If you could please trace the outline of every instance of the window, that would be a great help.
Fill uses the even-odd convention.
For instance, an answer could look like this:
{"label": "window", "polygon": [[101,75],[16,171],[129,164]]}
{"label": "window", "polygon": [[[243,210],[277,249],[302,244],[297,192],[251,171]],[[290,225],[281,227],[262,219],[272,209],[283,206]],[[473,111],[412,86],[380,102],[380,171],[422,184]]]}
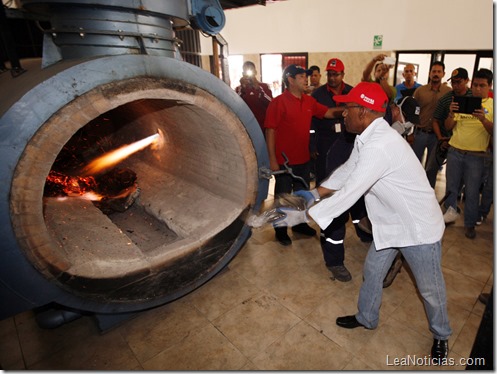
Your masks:
{"label": "window", "polygon": [[243,67],[243,55],[231,55],[229,56],[228,57],[229,71],[230,81],[230,85],[232,89],[236,89],[236,87],[240,85],[240,78],[242,77]]}
{"label": "window", "polygon": [[269,84],[270,88],[271,88],[273,97],[278,96],[282,92],[281,88],[282,68],[282,54],[262,54],[261,57],[261,78],[263,82]]}
{"label": "window", "polygon": [[481,68],[487,68],[493,71],[493,51],[426,51],[424,52],[398,52],[394,81],[395,86],[403,81],[402,73],[404,67],[407,63],[411,63],[416,67],[417,73],[416,81],[422,84],[428,84],[430,64],[434,61],[444,61],[446,74],[442,81],[447,82],[453,70],[459,67],[467,69],[470,80],[477,70]]}
{"label": "window", "polygon": [[464,68],[468,71],[468,75],[471,81],[474,71],[476,56],[476,54],[460,54],[446,53],[444,57],[445,69],[446,73],[444,78],[441,82],[446,82],[450,78],[452,71],[460,67]]}
{"label": "window", "polygon": [[416,70],[416,76],[415,80],[419,83],[423,85],[428,83],[429,70],[431,61],[432,55],[428,53],[419,53],[415,54],[411,53],[399,53],[397,56],[397,66],[395,80],[395,84],[399,84],[404,80],[402,75],[404,68],[408,63],[413,64]]}
{"label": "window", "polygon": [[307,69],[308,53],[286,53],[284,54],[265,54],[261,55],[261,78],[263,82],[269,84],[272,90],[273,97],[275,97],[282,93],[284,86],[282,79],[282,75],[284,68],[292,64],[297,64]]}
{"label": "window", "polygon": [[493,58],[491,57],[483,57],[479,59],[478,69],[482,68],[486,68],[492,71],[493,73]]}

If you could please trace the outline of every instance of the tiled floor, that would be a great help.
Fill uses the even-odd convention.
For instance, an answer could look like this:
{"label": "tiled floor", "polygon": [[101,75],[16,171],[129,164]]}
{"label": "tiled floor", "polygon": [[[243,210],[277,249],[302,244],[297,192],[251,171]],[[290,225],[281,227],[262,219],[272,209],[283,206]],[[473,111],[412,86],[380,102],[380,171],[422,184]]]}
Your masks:
{"label": "tiled floor", "polygon": [[[394,359],[414,358],[420,360],[429,355],[432,341],[422,304],[408,271],[403,269],[392,285],[384,291],[380,326],[374,330],[357,329],[349,330],[338,328],[335,324],[336,317],[355,313],[363,263],[368,247],[357,239],[353,229],[349,227],[346,240],[346,264],[354,278],[349,284],[332,281],[323,263],[318,237],[304,238],[293,234],[294,244],[290,247],[282,247],[274,241],[273,230],[269,227],[257,230],[225,270],[208,283],[180,300],[140,314],[135,318],[102,335],[91,317],[85,317],[53,330],[43,330],[36,325],[31,311],[0,321],[0,364],[4,369],[67,370],[83,369],[146,370],[356,370],[382,369],[434,370],[432,366],[393,366]],[[493,212],[489,219],[477,229],[476,240],[465,239],[461,220],[446,229],[443,242],[443,269],[447,287],[449,312],[453,334],[449,342],[450,350],[449,357],[458,360],[469,356],[485,307],[476,299],[481,292],[490,290],[493,283]],[[462,365],[441,367],[446,370],[465,369]]]}

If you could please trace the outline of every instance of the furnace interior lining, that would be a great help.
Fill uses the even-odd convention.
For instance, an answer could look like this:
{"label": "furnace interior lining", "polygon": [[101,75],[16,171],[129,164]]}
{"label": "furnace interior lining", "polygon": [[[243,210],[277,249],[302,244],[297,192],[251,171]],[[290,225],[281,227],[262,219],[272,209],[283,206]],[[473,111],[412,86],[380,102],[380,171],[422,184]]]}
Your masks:
{"label": "furnace interior lining", "polygon": [[[73,278],[108,279],[130,275],[155,273],[186,254],[201,251],[202,245],[231,224],[244,211],[253,204],[256,197],[258,178],[257,162],[252,143],[241,121],[231,110],[210,94],[191,86],[165,81],[133,79],[103,87],[77,99],[52,117],[33,138],[18,167],[15,185],[17,191],[29,185],[23,173],[32,174],[32,189],[46,177],[58,155],[55,145],[61,150],[79,130],[96,122],[113,123],[114,129],[106,137],[112,143],[128,144],[161,131],[164,136],[164,147],[158,151],[146,149],[130,157],[119,166],[130,168],[137,174],[137,183],[142,192],[136,201],[143,213],[163,223],[173,234],[171,239],[143,249],[137,245],[108,217],[86,202],[67,204],[67,210],[63,202],[40,198],[40,211],[33,209],[34,220],[39,225],[23,225],[23,215],[18,216],[17,227],[24,231],[19,237],[26,239],[26,253],[45,275],[63,272]],[[88,215],[76,219],[78,204],[82,204]],[[19,193],[14,205],[34,197]],[[198,273],[209,271],[198,266]],[[43,224],[35,217],[42,214]],[[68,225],[68,216],[76,220]],[[38,164],[29,163],[36,158]]]}

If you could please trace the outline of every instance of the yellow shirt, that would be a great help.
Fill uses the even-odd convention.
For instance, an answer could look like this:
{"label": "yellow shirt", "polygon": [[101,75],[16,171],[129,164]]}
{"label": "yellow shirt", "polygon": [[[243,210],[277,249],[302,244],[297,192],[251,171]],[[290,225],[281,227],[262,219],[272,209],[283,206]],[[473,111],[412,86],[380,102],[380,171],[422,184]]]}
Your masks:
{"label": "yellow shirt", "polygon": [[[453,134],[449,142],[450,145],[456,148],[469,151],[486,151],[490,140],[490,135],[484,127],[481,121],[477,118],[470,114],[460,113],[456,113],[454,118],[456,122],[456,124],[453,130]],[[493,98],[482,99],[482,106],[485,112],[485,116],[488,120],[493,121]]]}

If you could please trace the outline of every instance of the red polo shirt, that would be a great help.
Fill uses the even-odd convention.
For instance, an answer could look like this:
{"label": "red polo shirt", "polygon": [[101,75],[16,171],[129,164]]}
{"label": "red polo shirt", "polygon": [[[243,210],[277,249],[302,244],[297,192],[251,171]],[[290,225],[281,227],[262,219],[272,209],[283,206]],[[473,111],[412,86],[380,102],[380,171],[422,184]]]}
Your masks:
{"label": "red polo shirt", "polygon": [[265,121],[265,128],[270,128],[275,130],[275,147],[277,160],[279,164],[283,164],[285,160],[282,155],[282,151],[286,154],[291,165],[304,164],[310,160],[309,146],[311,121],[312,117],[323,118],[329,108],[317,102],[313,97],[303,94],[300,99],[296,97],[287,90],[285,92],[272,100],[267,109]]}

